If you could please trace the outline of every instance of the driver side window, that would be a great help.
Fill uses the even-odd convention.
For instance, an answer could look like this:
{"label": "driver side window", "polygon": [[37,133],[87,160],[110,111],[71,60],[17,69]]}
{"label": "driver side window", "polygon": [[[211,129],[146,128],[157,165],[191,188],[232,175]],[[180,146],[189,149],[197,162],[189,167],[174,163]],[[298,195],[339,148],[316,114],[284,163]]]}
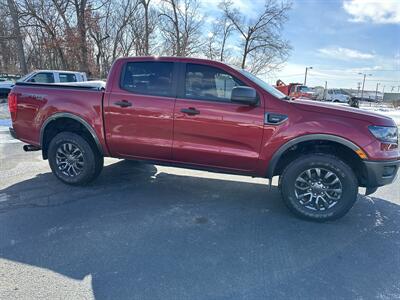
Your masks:
{"label": "driver side window", "polygon": [[223,102],[230,102],[232,90],[234,87],[241,86],[246,86],[241,81],[222,70],[214,67],[196,64],[186,64],[185,94],[185,98]]}

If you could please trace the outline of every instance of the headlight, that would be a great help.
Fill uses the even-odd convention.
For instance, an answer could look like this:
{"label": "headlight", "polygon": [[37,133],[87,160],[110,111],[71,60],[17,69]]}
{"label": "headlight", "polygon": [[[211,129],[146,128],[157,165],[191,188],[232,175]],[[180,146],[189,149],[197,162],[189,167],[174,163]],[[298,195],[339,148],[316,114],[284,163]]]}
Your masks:
{"label": "headlight", "polygon": [[368,127],[371,133],[379,140],[383,142],[389,143],[393,143],[397,144],[398,142],[398,131],[397,127],[393,127],[375,126],[370,126]]}

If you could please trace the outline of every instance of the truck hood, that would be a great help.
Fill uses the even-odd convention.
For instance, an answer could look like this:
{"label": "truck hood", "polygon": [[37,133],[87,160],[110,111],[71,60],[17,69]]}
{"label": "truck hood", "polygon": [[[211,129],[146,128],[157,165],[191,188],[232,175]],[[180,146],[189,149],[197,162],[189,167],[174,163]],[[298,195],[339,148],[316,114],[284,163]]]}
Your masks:
{"label": "truck hood", "polygon": [[366,111],[359,109],[351,107],[324,103],[306,100],[299,100],[292,101],[292,105],[301,110],[307,111],[314,112],[321,114],[333,115],[346,118],[350,118],[365,121],[373,125],[384,126],[396,126],[394,121],[389,117],[384,116],[380,114]]}
{"label": "truck hood", "polygon": [[15,84],[14,82],[10,81],[2,81],[4,82],[0,82],[0,88],[9,88],[11,89]]}

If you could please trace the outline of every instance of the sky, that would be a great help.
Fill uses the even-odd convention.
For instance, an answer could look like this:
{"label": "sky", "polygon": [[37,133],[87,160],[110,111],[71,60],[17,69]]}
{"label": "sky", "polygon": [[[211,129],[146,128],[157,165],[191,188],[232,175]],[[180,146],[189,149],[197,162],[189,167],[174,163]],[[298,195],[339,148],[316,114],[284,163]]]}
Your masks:
{"label": "sky", "polygon": [[[329,88],[357,88],[358,83],[363,81],[363,76],[357,73],[366,73],[365,90],[375,90],[377,83],[380,92],[385,86],[385,92],[397,92],[400,88],[400,0],[292,0],[292,8],[289,12],[289,19],[285,25],[283,31],[284,37],[289,40],[293,49],[289,58],[282,70],[263,76],[265,80],[273,85],[279,78],[286,83],[295,82],[304,82],[305,67],[313,67],[308,71],[307,86],[324,86],[326,81]],[[255,16],[263,6],[264,0],[233,0],[236,7],[250,17]],[[219,1],[207,0],[202,0],[203,7],[207,7],[208,13],[212,16]]]}

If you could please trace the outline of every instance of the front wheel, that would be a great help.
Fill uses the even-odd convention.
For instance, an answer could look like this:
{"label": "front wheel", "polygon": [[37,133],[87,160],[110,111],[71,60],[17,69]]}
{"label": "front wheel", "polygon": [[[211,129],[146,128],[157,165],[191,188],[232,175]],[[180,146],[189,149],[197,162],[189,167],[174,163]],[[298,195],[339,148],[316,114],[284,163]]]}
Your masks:
{"label": "front wheel", "polygon": [[284,202],[291,211],[298,216],[306,219],[320,222],[338,219],[346,214],[356,201],[358,192],[358,184],[356,176],[350,167],[337,157],[323,154],[312,154],[300,157],[292,162],[286,167],[281,176],[281,191]]}
{"label": "front wheel", "polygon": [[52,139],[49,146],[48,155],[49,163],[52,171],[62,182],[73,185],[84,185],[95,179],[101,172],[103,165],[103,158],[94,147],[85,139],[79,135],[71,132],[61,132]]}

